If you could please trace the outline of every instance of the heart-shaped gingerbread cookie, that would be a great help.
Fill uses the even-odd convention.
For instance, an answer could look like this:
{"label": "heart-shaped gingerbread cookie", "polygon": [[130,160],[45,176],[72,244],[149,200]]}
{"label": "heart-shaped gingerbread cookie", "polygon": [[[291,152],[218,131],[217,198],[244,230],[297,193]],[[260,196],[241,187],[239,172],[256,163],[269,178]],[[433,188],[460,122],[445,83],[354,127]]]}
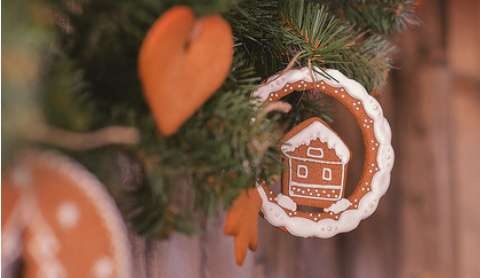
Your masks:
{"label": "heart-shaped gingerbread cookie", "polygon": [[144,92],[158,128],[163,135],[171,135],[220,87],[227,76],[232,62],[233,52],[233,39],[230,25],[219,15],[208,16],[196,19],[193,12],[189,7],[177,6],[167,11],[156,21],[148,32],[141,47],[139,55],[139,73]]}

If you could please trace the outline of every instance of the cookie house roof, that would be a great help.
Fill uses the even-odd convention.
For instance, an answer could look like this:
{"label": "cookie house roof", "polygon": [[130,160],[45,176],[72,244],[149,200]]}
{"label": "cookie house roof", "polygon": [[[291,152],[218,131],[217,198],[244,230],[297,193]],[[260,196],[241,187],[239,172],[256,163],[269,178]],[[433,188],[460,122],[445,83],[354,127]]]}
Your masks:
{"label": "cookie house roof", "polygon": [[[333,148],[343,164],[347,163],[350,158],[350,152],[345,143],[341,140],[339,136],[327,126],[319,119],[313,118],[304,122],[310,122],[306,127],[295,133],[295,129],[290,132],[294,133],[291,137],[284,141],[280,149],[285,153],[291,151],[293,151],[297,148],[302,145],[307,145],[313,140],[318,139],[322,142],[327,144],[328,148],[332,149]],[[299,124],[302,125],[303,123]]]}

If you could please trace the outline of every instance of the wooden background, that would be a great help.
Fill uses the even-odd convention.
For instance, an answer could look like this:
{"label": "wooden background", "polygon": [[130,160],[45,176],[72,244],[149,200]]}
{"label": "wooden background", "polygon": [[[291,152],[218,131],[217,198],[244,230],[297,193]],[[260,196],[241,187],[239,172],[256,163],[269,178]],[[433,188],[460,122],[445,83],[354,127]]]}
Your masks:
{"label": "wooden background", "polygon": [[[422,1],[418,11],[423,24],[396,38],[400,48],[395,64],[399,69],[392,71],[390,85],[380,97],[393,130],[393,142],[397,157],[390,188],[375,214],[362,222],[355,231],[328,239],[300,239],[279,231],[260,218],[260,239],[257,253],[249,253],[243,268],[234,264],[232,241],[222,234],[223,216],[208,223],[206,233],[192,238],[174,234],[169,241],[147,241],[132,234],[131,239],[135,264],[135,277],[185,277],[192,278],[223,277],[300,277],[353,278],[400,277],[441,278],[446,277],[475,278],[480,277],[480,131],[480,1],[458,0],[437,1]],[[353,135],[348,143],[355,154],[362,151],[360,138]],[[349,120],[337,124],[344,136],[353,133]],[[349,168],[358,168],[354,162]],[[352,176],[359,175],[353,171]]]}

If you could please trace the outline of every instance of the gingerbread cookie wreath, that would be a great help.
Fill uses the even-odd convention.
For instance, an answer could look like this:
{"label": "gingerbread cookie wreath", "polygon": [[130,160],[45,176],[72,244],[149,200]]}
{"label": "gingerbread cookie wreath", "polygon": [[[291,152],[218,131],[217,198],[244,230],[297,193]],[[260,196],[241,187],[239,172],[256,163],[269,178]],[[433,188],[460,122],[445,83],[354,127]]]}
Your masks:
{"label": "gingerbread cookie wreath", "polygon": [[[256,186],[262,200],[262,211],[265,219],[273,225],[284,229],[295,236],[328,238],[336,234],[353,230],[361,220],[371,215],[375,210],[379,200],[388,188],[394,159],[394,155],[391,143],[391,133],[389,125],[382,112],[380,104],[357,82],[346,77],[337,70],[326,70],[324,75],[317,69],[302,68],[288,71],[279,76],[274,76],[254,92],[253,96],[266,103],[277,101],[295,91],[310,90],[332,97],[346,107],[352,113],[360,127],[365,147],[365,155],[362,175],[350,196],[344,196],[345,178],[350,152],[345,144],[329,126],[318,118],[310,118],[296,126],[286,134],[282,141],[281,150],[286,168],[282,175],[282,193],[275,196],[264,181]],[[297,210],[297,204],[324,209],[320,212],[310,212]]]}
{"label": "gingerbread cookie wreath", "polygon": [[352,192],[347,196],[345,192],[346,173],[351,154],[347,146],[332,128],[318,117],[312,117],[300,123],[285,134],[280,143],[283,165],[281,192],[277,194],[272,191],[269,184],[264,181],[257,181],[256,191],[250,190],[236,201],[228,213],[225,228],[226,233],[235,237],[235,244],[237,263],[242,264],[247,247],[254,250],[256,246],[256,221],[251,220],[255,216],[237,212],[245,207],[255,207],[250,203],[255,203],[269,223],[295,236],[329,238],[339,233],[351,231],[358,226],[359,222],[374,212],[380,199],[388,188],[395,155],[391,145],[391,130],[379,103],[369,95],[363,86],[354,80],[348,78],[336,70],[324,70],[305,68],[293,69],[271,77],[253,92],[252,96],[266,105],[280,100],[293,92],[309,90],[315,93],[324,94],[333,98],[346,107],[354,117],[361,130],[365,151],[362,174]]}

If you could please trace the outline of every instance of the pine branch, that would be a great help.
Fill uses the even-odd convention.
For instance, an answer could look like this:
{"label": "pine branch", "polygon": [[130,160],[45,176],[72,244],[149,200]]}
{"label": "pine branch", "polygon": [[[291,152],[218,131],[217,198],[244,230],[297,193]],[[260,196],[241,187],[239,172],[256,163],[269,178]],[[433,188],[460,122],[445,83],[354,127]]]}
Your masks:
{"label": "pine branch", "polygon": [[311,60],[313,64],[321,67],[338,69],[348,76],[360,82],[370,91],[375,88],[381,88],[384,84],[387,72],[390,68],[390,57],[394,47],[387,40],[380,36],[371,36],[356,29],[348,23],[342,21],[331,14],[328,7],[301,1],[287,1],[282,9],[282,15],[285,30],[284,37],[284,42],[298,51],[303,51],[302,58]]}
{"label": "pine branch", "polygon": [[417,1],[411,0],[343,0],[339,10],[350,22],[363,29],[370,30],[374,33],[390,35],[397,32],[401,32],[411,25],[416,25],[420,22],[414,12]]}

